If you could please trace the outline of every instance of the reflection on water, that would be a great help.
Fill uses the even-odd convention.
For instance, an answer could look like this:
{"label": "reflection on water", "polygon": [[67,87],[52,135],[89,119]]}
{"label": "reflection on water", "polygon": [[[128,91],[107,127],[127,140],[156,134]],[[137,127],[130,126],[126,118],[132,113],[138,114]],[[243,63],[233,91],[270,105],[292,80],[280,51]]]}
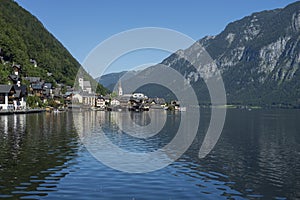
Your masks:
{"label": "reflection on water", "polygon": [[76,155],[76,136],[73,128],[72,131],[72,120],[69,115],[62,115],[56,116],[44,113],[40,114],[16,115],[0,116],[0,197],[5,198],[13,198],[25,196],[28,198],[36,198],[47,195],[49,191],[57,190],[56,187],[62,177],[69,173],[66,169],[71,163],[71,158]]}
{"label": "reflection on water", "polygon": [[[16,159],[19,153],[20,153],[22,138],[23,138],[22,133],[23,135],[25,128],[26,130],[26,116],[24,115],[15,115],[11,116],[3,116],[1,119],[0,123],[0,127],[3,127],[0,133],[3,135],[3,139],[6,139],[10,137],[12,138],[11,140],[12,144],[11,149],[11,155],[13,159]],[[3,142],[2,139],[1,142]]]}
{"label": "reflection on water", "polygon": [[[105,134],[110,140],[119,145],[122,143],[126,144],[122,148],[134,150],[143,150],[147,145],[150,149],[151,145],[155,150],[159,146],[166,145],[172,139],[178,128],[180,121],[180,114],[169,116],[168,121],[167,120],[167,112],[162,110],[163,111],[137,112],[82,112],[73,114],[74,122],[82,140],[86,140],[90,139],[94,143],[96,139],[101,144],[100,132]],[[178,118],[176,122],[174,121],[174,117]],[[163,137],[160,135],[166,135]],[[129,145],[130,141],[132,144]]]}
{"label": "reflection on water", "polygon": [[[204,169],[224,174],[229,177],[230,181],[233,182],[232,187],[241,193],[241,196],[248,198],[255,198],[270,199],[274,198],[281,199],[295,199],[300,197],[300,156],[299,158],[300,150],[300,128],[299,121],[300,114],[298,110],[261,110],[253,111],[229,110],[222,136],[213,152],[206,158],[200,161]],[[192,147],[187,155],[191,155],[194,149]]]}
{"label": "reflection on water", "polygon": [[[210,115],[209,110],[202,110],[199,132],[192,145],[186,153],[168,167],[154,172],[142,174],[130,174],[117,171],[106,166],[92,157],[82,145],[77,134],[83,130],[90,131],[94,127],[101,126],[108,138],[116,145],[129,151],[143,152],[153,151],[162,147],[172,140],[180,122],[180,114],[169,112],[156,113],[102,112],[86,112],[79,115],[73,120],[74,114],[68,113],[50,114],[46,113],[36,114],[0,116],[0,198],[24,198],[37,199],[41,197],[48,199],[300,199],[300,192],[300,113],[296,110],[228,110],[225,126],[220,139],[211,153],[203,159],[198,159],[198,152],[208,126]],[[150,136],[141,132],[141,127],[150,125],[152,120],[165,121],[162,131]],[[82,130],[76,133],[74,123],[80,126]],[[84,124],[84,119],[92,120],[94,124]],[[132,133],[127,134],[125,124]],[[126,123],[130,118],[131,124]]]}

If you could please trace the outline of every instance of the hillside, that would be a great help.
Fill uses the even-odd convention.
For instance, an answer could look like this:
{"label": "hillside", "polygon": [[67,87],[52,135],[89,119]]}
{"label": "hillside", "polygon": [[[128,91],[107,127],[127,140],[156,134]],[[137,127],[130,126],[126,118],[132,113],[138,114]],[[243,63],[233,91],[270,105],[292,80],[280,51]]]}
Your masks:
{"label": "hillside", "polygon": [[140,72],[138,71],[121,71],[123,72],[112,73],[106,74],[96,79],[99,83],[109,90],[112,91],[113,91],[116,84],[119,80],[120,79],[122,84],[123,80],[125,82],[135,76]]}
{"label": "hillside", "polygon": [[[216,62],[219,69],[221,70],[227,93],[227,99],[229,103],[246,104],[288,104],[299,105],[300,97],[300,1],[287,6],[283,9],[279,9],[255,13],[240,20],[229,24],[224,31],[214,37],[207,37],[200,40],[199,43],[204,46],[211,56]],[[164,63],[173,63],[174,60],[165,59]],[[184,52],[193,51],[193,46]],[[176,63],[175,64],[171,67],[175,67]]]}
{"label": "hillside", "polygon": [[67,50],[52,34],[48,32],[40,21],[12,0],[0,0],[0,54],[1,58],[0,63],[0,83],[4,84],[8,81],[7,76],[12,71],[11,66],[13,63],[22,65],[22,76],[36,76],[40,77],[48,82],[56,83],[63,83],[70,86],[73,86],[76,75],[79,69],[80,65]]}
{"label": "hillside", "polygon": [[[228,104],[256,105],[267,106],[277,105],[289,107],[300,107],[300,2],[295,2],[282,9],[278,9],[274,10],[255,13],[240,20],[228,24],[224,30],[219,35],[202,38],[186,50],[179,50],[164,60],[162,64],[173,68],[189,79],[199,97],[200,104],[205,104],[210,102],[208,90],[203,80],[191,65],[196,67],[201,66],[200,70],[208,77],[214,73],[209,66],[202,65],[201,57],[199,49],[199,44],[205,48],[215,62],[222,75],[226,91]],[[170,94],[159,91],[155,92],[155,89],[143,87],[143,92],[152,91],[152,95],[157,96],[169,96]],[[189,58],[193,63],[188,62],[183,58]],[[151,71],[151,67],[147,69]]]}

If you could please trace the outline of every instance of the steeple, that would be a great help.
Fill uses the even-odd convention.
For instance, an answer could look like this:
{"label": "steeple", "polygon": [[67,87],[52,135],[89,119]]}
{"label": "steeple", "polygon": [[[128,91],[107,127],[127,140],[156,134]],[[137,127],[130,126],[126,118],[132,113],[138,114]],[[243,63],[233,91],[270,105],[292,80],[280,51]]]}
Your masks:
{"label": "steeple", "polygon": [[122,96],[123,94],[123,92],[121,84],[121,80],[119,80],[118,87],[118,96]]}

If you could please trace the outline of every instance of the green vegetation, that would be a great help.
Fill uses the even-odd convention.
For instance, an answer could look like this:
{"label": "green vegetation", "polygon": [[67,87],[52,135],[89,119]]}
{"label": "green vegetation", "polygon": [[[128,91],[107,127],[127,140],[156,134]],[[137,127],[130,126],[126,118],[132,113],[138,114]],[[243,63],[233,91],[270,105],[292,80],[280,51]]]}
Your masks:
{"label": "green vegetation", "polygon": [[[15,2],[8,0],[0,0],[0,41],[1,55],[6,65],[2,63],[5,73],[9,70],[9,64],[14,62],[23,66],[23,70],[22,74],[26,76],[38,76],[47,81],[52,82],[56,81],[64,84],[71,85],[74,83],[74,78],[80,65],[71,55],[44,27],[34,16],[20,7]],[[33,63],[29,59],[35,60],[38,67],[35,67]],[[53,76],[48,77],[47,72],[52,73]]]}
{"label": "green vegetation", "polygon": [[[80,65],[60,42],[50,33],[43,26],[36,18],[13,1],[9,0],[0,0],[0,54],[1,58],[0,63],[0,84],[6,84],[8,80],[7,77],[12,71],[11,67],[13,63],[22,65],[22,76],[31,76],[40,77],[47,82],[54,83],[62,83],[66,85],[73,86],[76,75],[80,66]],[[98,91],[105,93],[107,90],[100,85]],[[50,75],[46,73],[52,73]],[[89,79],[93,79],[90,76]]]}
{"label": "green vegetation", "polygon": [[31,108],[35,108],[44,107],[44,106],[41,100],[38,96],[28,96],[26,100],[27,106],[29,106]]}

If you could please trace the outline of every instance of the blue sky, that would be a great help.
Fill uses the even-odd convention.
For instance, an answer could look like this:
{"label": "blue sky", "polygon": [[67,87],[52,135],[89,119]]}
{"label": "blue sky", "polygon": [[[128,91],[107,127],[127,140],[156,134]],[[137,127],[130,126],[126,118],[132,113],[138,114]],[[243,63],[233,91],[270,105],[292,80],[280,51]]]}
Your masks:
{"label": "blue sky", "polygon": [[[176,30],[189,36],[195,40],[197,40],[207,35],[215,35],[221,32],[227,24],[255,12],[283,7],[295,1],[283,0],[216,0],[203,1],[199,0],[153,0],[149,1],[143,0],[85,0],[16,0],[17,3],[37,17],[44,25],[71,53],[81,64],[89,52],[101,42],[115,34],[129,29],[145,27],[162,27]],[[128,65],[137,65],[147,63],[159,62],[168,55],[167,53],[147,51],[148,56],[143,56],[144,61],[133,62],[133,57],[122,63],[121,61],[115,64],[113,71],[122,70],[131,67]]]}

